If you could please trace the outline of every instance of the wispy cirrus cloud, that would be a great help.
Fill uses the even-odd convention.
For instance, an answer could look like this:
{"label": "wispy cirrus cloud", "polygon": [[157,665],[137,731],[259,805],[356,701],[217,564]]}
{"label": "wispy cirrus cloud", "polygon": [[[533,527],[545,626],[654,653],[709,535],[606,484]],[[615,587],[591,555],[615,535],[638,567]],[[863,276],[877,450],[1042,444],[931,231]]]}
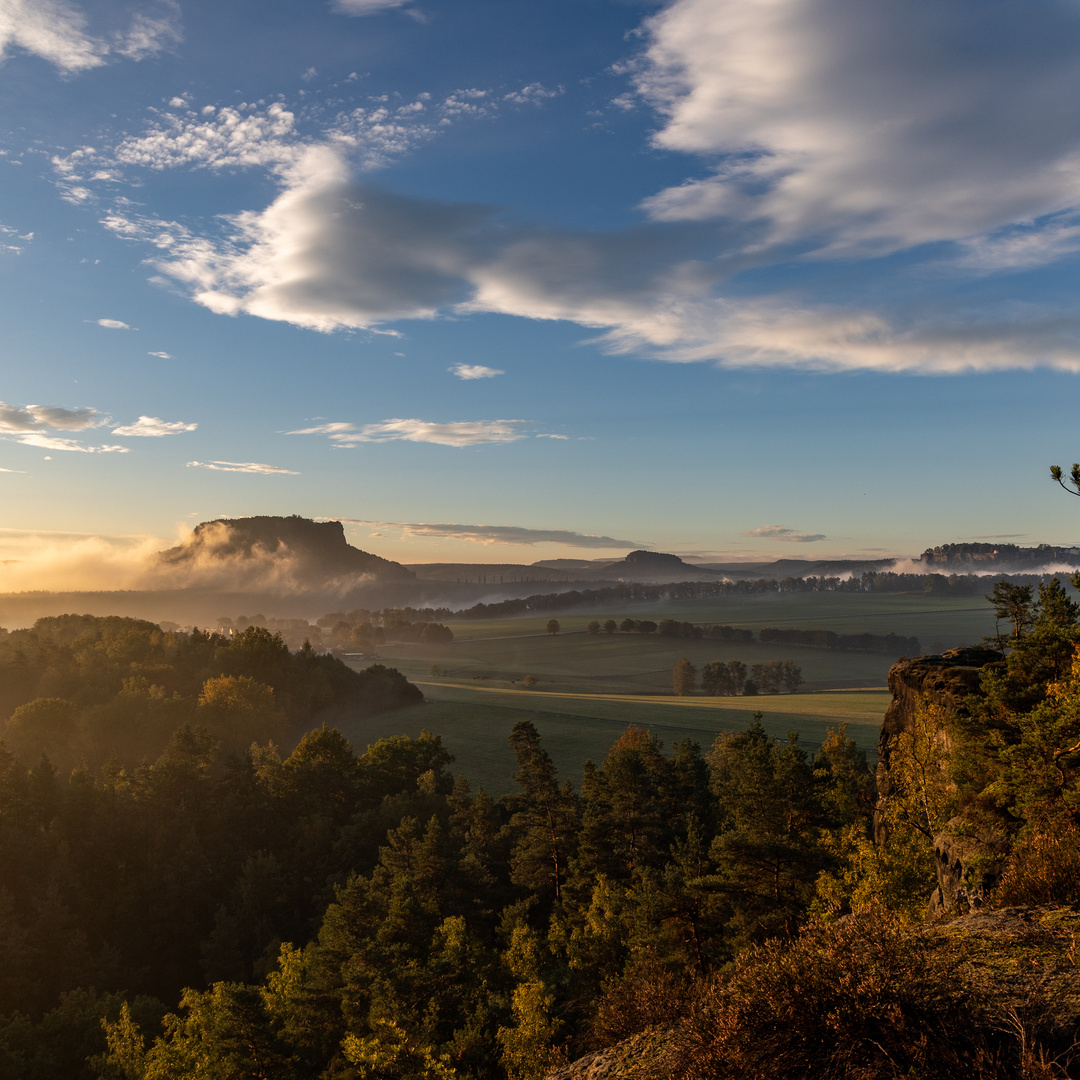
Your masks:
{"label": "wispy cirrus cloud", "polygon": [[411,0],[334,0],[333,6],[335,10],[343,14],[354,16],[366,16],[404,7]]}
{"label": "wispy cirrus cloud", "polygon": [[134,60],[142,60],[175,46],[182,38],[179,23],[179,7],[175,0],[158,0],[133,13],[129,26],[90,30],[89,21],[82,8],[65,0],[3,0],[0,4],[0,62],[14,49],[20,49],[46,60],[65,74],[71,75],[103,65],[113,56]]}
{"label": "wispy cirrus cloud", "polygon": [[157,417],[141,415],[135,423],[118,427],[112,429],[112,434],[129,437],[157,437],[193,431],[198,427],[198,423],[187,423],[180,421],[169,422]]}
{"label": "wispy cirrus cloud", "polygon": [[186,463],[188,467],[201,468],[213,471],[273,475],[277,474],[286,475],[300,475],[296,471],[266,464],[249,462],[244,463],[221,461],[191,461]]}
{"label": "wispy cirrus cloud", "polygon": [[820,541],[828,538],[825,534],[813,534],[801,533],[793,529],[778,525],[768,525],[752,530],[744,531],[740,535],[748,537],[773,539],[786,542],[805,543]]}
{"label": "wispy cirrus cloud", "polygon": [[490,378],[505,374],[504,370],[492,368],[484,365],[474,364],[458,363],[447,369],[453,374],[463,380],[474,380]]}
{"label": "wispy cirrus cloud", "polygon": [[391,419],[380,422],[358,426],[342,422],[332,422],[286,432],[290,435],[325,435],[338,447],[351,447],[362,443],[404,441],[459,447],[516,441],[526,437],[525,427],[534,422],[523,420],[458,421],[440,423],[415,419]]}
{"label": "wispy cirrus cloud", "polygon": [[97,325],[107,329],[128,330],[133,329],[130,325],[123,321],[109,318],[101,318],[97,320]]}
{"label": "wispy cirrus cloud", "polygon": [[53,436],[39,431],[32,431],[18,433],[6,436],[10,440],[26,445],[43,449],[70,452],[93,453],[129,453],[129,448],[119,445],[88,445],[67,437]]}
{"label": "wispy cirrus cloud", "polygon": [[559,529],[541,529],[513,526],[473,525],[465,524],[381,522],[347,518],[334,518],[348,524],[379,530],[401,530],[404,539],[419,537],[469,541],[487,545],[496,544],[521,545],[550,544],[580,548],[618,549],[644,547],[643,542]]}

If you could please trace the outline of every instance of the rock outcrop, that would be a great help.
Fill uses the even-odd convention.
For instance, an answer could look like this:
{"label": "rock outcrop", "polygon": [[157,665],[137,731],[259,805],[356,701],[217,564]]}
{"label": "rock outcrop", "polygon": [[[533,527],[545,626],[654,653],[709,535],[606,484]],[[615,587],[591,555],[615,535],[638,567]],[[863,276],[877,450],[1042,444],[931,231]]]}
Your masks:
{"label": "rock outcrop", "polygon": [[[942,654],[899,660],[890,670],[887,683],[893,696],[882,723],[878,747],[879,758],[876,775],[880,805],[875,816],[875,832],[880,843],[883,839],[880,811],[891,790],[889,764],[892,747],[897,736],[913,727],[917,710],[926,701],[930,701],[951,713],[967,715],[967,698],[979,691],[981,671],[987,666],[1001,661],[1001,654],[988,648],[973,647],[950,650]],[[941,732],[941,739],[947,739],[947,733]]]}
{"label": "rock outcrop", "polygon": [[1011,845],[1011,841],[1002,819],[990,814],[967,811],[948,821],[943,831],[934,838],[935,867],[939,886],[931,894],[927,913],[931,918],[945,913],[978,911],[988,903]]}
{"label": "rock outcrop", "polygon": [[[880,735],[877,772],[878,802],[875,814],[875,836],[880,844],[886,839],[883,812],[891,792],[890,759],[896,736],[912,728],[918,708],[925,703],[935,706],[941,713],[961,717],[968,714],[968,698],[980,692],[980,678],[984,668],[1001,662],[1001,654],[991,649],[976,647],[950,650],[942,655],[900,660],[889,672],[889,687],[894,697],[885,714]],[[987,901],[1010,847],[1006,821],[1001,816],[969,806],[948,822],[934,840],[935,857],[938,885],[929,898],[928,915],[978,911]],[[935,734],[946,750],[951,748],[951,735],[944,728]]]}
{"label": "rock outcrop", "polygon": [[337,521],[318,522],[294,515],[289,517],[259,516],[236,519],[220,519],[199,524],[183,544],[159,553],[158,564],[163,570],[232,574],[243,582],[253,578],[255,584],[272,585],[275,577],[316,587],[363,577],[378,580],[413,580],[416,574],[399,564],[348,545],[342,524]]}

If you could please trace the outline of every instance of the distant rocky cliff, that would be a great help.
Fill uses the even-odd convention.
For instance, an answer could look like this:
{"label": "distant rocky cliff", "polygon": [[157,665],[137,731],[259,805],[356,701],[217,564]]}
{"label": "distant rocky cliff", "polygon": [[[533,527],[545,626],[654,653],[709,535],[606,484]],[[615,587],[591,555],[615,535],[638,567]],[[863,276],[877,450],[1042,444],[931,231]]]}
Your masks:
{"label": "distant rocky cliff", "polygon": [[346,540],[342,524],[337,521],[318,522],[295,515],[287,517],[267,516],[216,520],[198,524],[186,542],[158,554],[159,567],[183,571],[189,569],[235,571],[241,578],[253,572],[271,575],[279,571],[286,572],[291,579],[318,586],[349,578],[371,577],[380,580],[413,580],[416,574],[401,565],[351,546]]}

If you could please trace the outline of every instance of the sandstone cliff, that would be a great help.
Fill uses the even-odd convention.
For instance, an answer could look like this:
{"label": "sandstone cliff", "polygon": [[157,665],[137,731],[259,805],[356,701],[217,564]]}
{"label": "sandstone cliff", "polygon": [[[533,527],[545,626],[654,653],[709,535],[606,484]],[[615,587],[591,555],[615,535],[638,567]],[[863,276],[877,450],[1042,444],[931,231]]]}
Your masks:
{"label": "sandstone cliff", "polygon": [[346,540],[342,524],[337,521],[318,522],[294,515],[286,517],[263,516],[235,519],[220,519],[199,524],[183,544],[159,553],[158,562],[162,569],[171,571],[235,576],[240,582],[272,586],[278,578],[314,587],[364,578],[394,581],[415,579],[415,574],[401,565],[351,546]]}

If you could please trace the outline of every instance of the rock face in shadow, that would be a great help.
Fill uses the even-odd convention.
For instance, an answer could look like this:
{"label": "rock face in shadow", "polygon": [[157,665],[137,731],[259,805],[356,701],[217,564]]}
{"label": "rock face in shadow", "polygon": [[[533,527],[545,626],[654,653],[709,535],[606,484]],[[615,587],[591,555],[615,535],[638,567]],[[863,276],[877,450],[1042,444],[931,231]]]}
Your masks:
{"label": "rock face in shadow", "polygon": [[927,910],[930,917],[948,913],[976,912],[987,905],[1011,846],[1011,842],[1003,820],[995,815],[974,813],[969,810],[947,822],[944,830],[934,838],[935,868],[939,885],[931,894]]}
{"label": "rock face in shadow", "polygon": [[416,575],[400,564],[363,551],[347,543],[342,525],[339,521],[318,522],[295,515],[287,517],[263,516],[235,519],[220,519],[199,524],[185,543],[162,552],[158,556],[159,566],[166,569],[235,572],[241,578],[264,572],[270,575],[280,572],[296,581],[317,585],[342,579],[367,577],[378,580],[412,580]]}

